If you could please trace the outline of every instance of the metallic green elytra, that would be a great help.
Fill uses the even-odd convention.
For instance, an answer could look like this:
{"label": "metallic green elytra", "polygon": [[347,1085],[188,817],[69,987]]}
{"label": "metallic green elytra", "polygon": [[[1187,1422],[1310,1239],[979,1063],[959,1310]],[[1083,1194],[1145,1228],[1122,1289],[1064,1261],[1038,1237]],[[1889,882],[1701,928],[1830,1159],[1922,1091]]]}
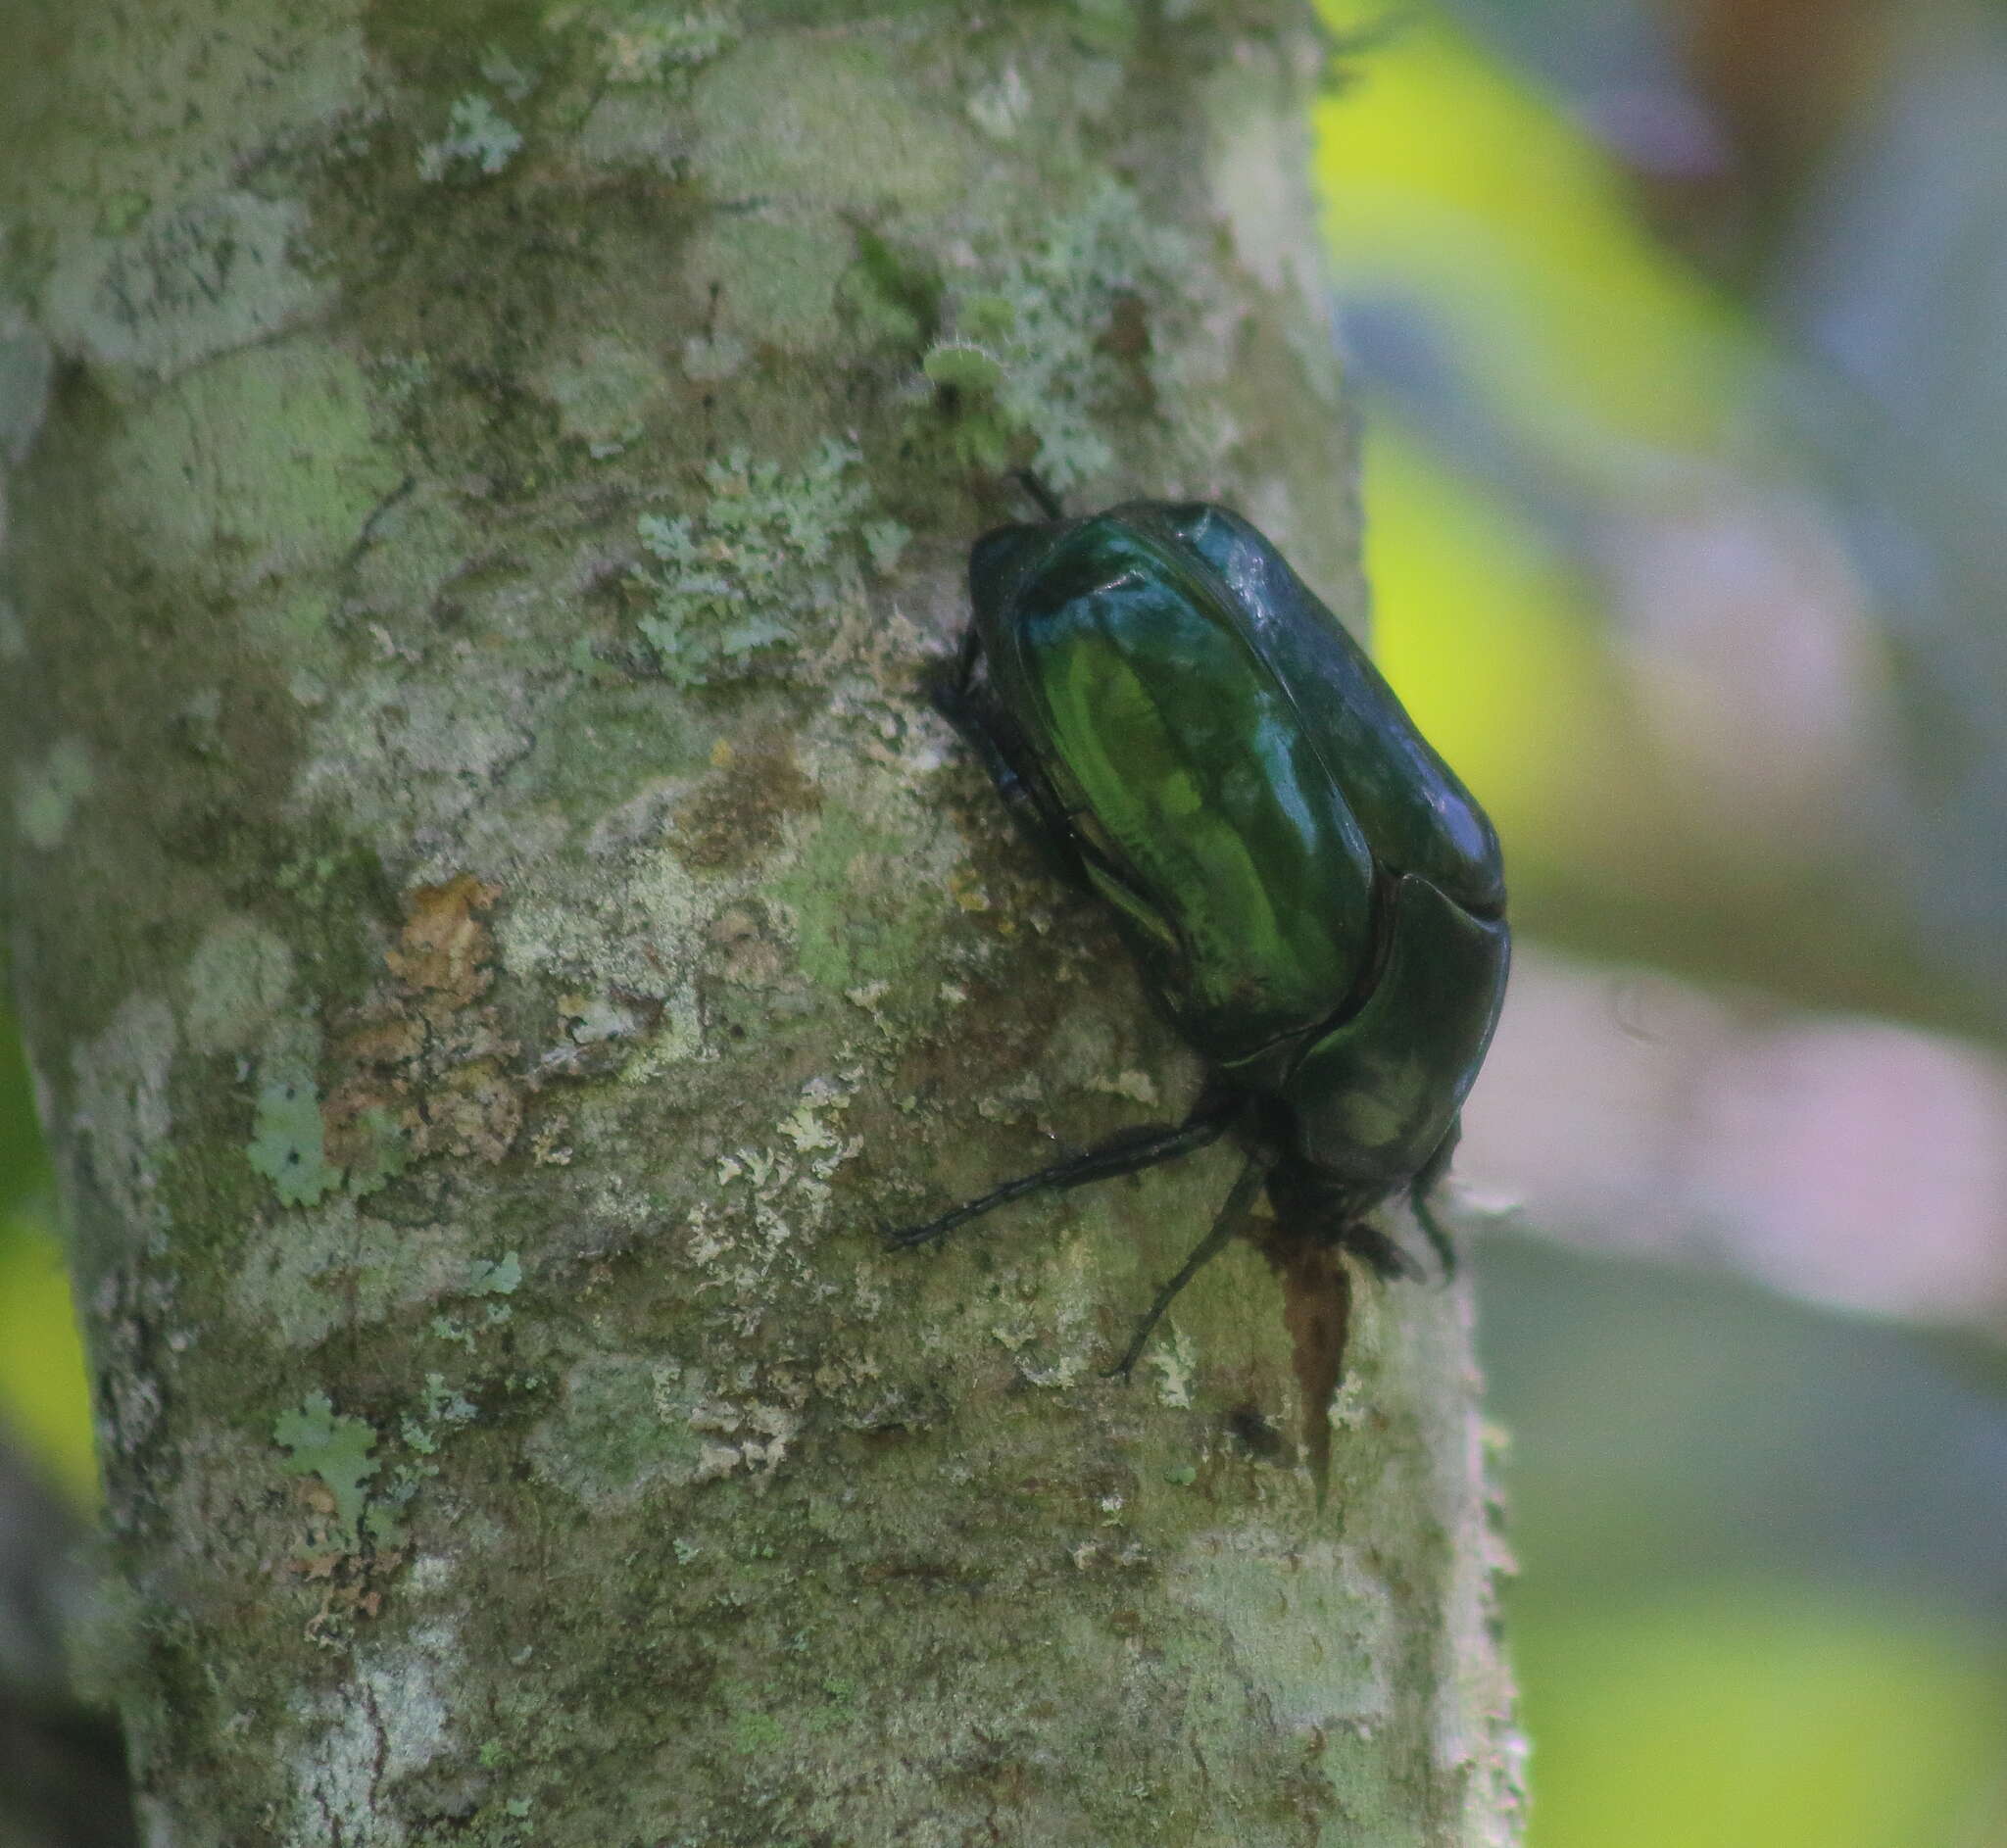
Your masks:
{"label": "metallic green elytra", "polygon": [[970,556],[973,620],[940,705],[980,753],[1001,793],[1071,881],[1106,900],[1154,999],[1209,1067],[1208,1087],[1184,1123],[1127,1134],[894,1238],[898,1244],[926,1243],[1007,1199],[1149,1167],[1234,1133],[1249,1162],[1207,1238],[1159,1296],[1117,1371],[1126,1372],[1176,1290],[1230,1240],[1263,1185],[1286,1225],[1355,1253],[1382,1274],[1412,1273],[1413,1265],[1366,1213],[1404,1189],[1446,1269],[1451,1249],[1426,1208],[1499,1015],[1510,953],[1499,845],[1485,812],[1420,734],[1365,653],[1256,529],[1222,507],[1138,502],[1084,518],[1006,526],[983,536]]}

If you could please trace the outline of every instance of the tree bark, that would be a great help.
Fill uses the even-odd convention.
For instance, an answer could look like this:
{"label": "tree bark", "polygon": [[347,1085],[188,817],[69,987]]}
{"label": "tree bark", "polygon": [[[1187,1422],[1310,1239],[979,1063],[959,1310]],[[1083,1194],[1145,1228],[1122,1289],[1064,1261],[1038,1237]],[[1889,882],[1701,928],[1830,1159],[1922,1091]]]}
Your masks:
{"label": "tree bark", "polygon": [[1348,621],[1363,618],[1351,476],[1302,172],[1302,126],[1321,53],[1296,4],[633,7],[188,0],[78,13],[48,0],[15,21],[1,385],[14,523],[0,652],[14,803],[7,930],[86,1315],[120,1594],[89,1649],[126,1718],[142,1816],[155,1843],[1505,1843],[1516,1839],[1518,1747],[1499,1650],[1467,1289],[1360,1285],[1323,1505],[1304,1465],[1289,1278],[1244,1243],[1199,1279],[1130,1386],[1099,1376],[1231,1178],[1229,1153],[1001,1215],[933,1256],[888,1255],[880,1232],[1128,1123],[1182,1112],[1199,1074],[1146,1005],[1103,919],[1053,890],[919,688],[961,625],[968,542],[1023,509],[1005,471],[1027,463],[1077,509],[1142,496],[1223,498],[1255,517]]}

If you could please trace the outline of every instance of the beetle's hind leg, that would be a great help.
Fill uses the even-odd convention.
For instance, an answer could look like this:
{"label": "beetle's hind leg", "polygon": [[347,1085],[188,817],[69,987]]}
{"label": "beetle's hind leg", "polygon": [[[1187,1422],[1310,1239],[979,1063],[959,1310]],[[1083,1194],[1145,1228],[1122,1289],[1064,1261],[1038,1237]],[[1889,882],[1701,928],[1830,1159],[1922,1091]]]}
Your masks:
{"label": "beetle's hind leg", "polygon": [[1240,1229],[1274,1165],[1275,1155],[1264,1147],[1257,1147],[1250,1155],[1219,1210],[1205,1239],[1191,1252],[1175,1276],[1159,1289],[1120,1360],[1103,1376],[1127,1381],[1156,1326],[1178,1294],[1205,1265],[1226,1248]]}
{"label": "beetle's hind leg", "polygon": [[1453,1120],[1441,1143],[1410,1183],[1409,1203],[1415,1218],[1437,1256],[1444,1284],[1454,1278],[1457,1267],[1457,1254],[1453,1240],[1435,1214],[1431,1201],[1435,1190],[1447,1175],[1452,1155],[1460,1137],[1460,1118]]}
{"label": "beetle's hind leg", "polygon": [[1383,1280],[1422,1281],[1425,1275],[1423,1268],[1390,1237],[1368,1219],[1352,1218],[1343,1228],[1336,1240],[1341,1248],[1356,1256]]}
{"label": "beetle's hind leg", "polygon": [[962,1225],[1013,1200],[1041,1191],[1062,1191],[1139,1171],[1193,1153],[1218,1140],[1241,1112],[1241,1099],[1229,1094],[1203,1097],[1185,1121],[1171,1126],[1151,1125],[1126,1131],[1080,1154],[1006,1183],[928,1223],[890,1234],[886,1242],[892,1248],[909,1248],[937,1241]]}

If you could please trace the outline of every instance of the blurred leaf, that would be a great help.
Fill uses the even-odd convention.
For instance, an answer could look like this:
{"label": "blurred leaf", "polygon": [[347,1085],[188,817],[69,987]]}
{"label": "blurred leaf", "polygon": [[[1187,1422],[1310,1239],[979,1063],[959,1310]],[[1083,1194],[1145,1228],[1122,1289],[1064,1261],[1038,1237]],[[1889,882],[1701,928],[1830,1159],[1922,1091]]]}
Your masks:
{"label": "blurred leaf", "polygon": [[[1474,390],[1551,464],[1597,479],[1643,478],[1665,464],[1653,452],[1710,452],[1728,439],[1760,354],[1739,312],[1648,236],[1604,150],[1532,88],[1517,81],[1439,15],[1410,12],[1351,69],[1352,80],[1317,109],[1317,173],[1341,294],[1352,299],[1388,290],[1438,318]],[[1386,13],[1384,7],[1326,0],[1323,14],[1343,28]]]}
{"label": "blurred leaf", "polygon": [[19,1213],[0,1215],[0,1418],[81,1505],[95,1504],[99,1494],[86,1369],[59,1241],[48,1221]]}
{"label": "blurred leaf", "polygon": [[1538,1779],[1531,1848],[1958,1848],[1999,1773],[2000,1740],[2007,1731],[2007,1689],[1995,1651],[1911,1610],[1843,1602],[1790,1585],[1748,1582],[1711,1587],[1629,1609],[1588,1606],[1578,1616],[1520,1624],[1516,1639]]}
{"label": "blurred leaf", "polygon": [[1595,614],[1592,592],[1575,561],[1441,462],[1391,419],[1382,417],[1369,430],[1362,451],[1365,565],[1374,594],[1374,657],[1426,736],[1436,743],[1491,813],[1512,854],[1516,891],[1524,871],[1523,851],[1546,860],[1583,856],[1622,830],[1610,807],[1635,794],[1636,754],[1631,725]]}

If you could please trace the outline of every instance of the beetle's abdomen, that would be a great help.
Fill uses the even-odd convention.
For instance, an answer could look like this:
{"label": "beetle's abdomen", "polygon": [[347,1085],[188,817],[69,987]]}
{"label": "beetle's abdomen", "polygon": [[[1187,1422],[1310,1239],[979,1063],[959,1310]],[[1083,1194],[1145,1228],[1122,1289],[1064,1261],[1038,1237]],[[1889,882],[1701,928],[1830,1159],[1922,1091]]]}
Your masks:
{"label": "beetle's abdomen", "polygon": [[1509,933],[1504,921],[1478,918],[1420,877],[1406,876],[1394,891],[1388,961],[1362,1007],[1307,1046],[1280,1094],[1296,1114],[1300,1152],[1321,1172],[1369,1192],[1382,1191],[1418,1172],[1445,1138],[1480,1068],[1498,1017],[1509,964]]}
{"label": "beetle's abdomen", "polygon": [[1079,556],[1049,560],[1040,590],[1023,599],[1011,626],[1016,667],[1042,728],[1045,763],[1093,879],[1116,906],[1148,974],[1195,1047],[1226,1061],[1328,1020],[1359,984],[1371,955],[1374,872],[1370,849],[1284,688],[1253,651],[1208,578],[1136,533],[1106,529],[1076,535]]}

